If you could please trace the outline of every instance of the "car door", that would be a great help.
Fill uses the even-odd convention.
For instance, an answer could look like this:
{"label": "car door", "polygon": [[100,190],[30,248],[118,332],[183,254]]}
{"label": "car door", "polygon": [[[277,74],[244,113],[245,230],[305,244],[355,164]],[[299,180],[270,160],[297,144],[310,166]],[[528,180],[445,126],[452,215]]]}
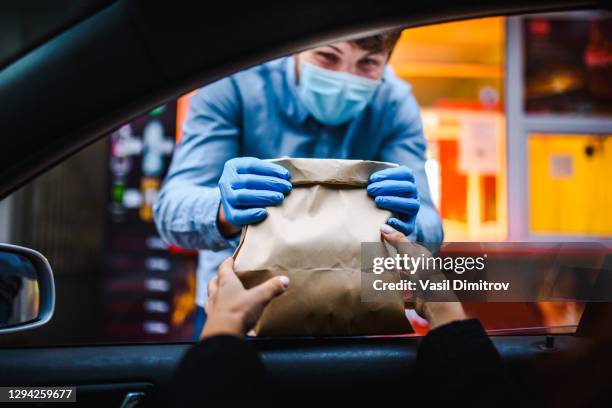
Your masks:
{"label": "car door", "polygon": [[[49,258],[56,275],[56,312],[51,322],[41,328],[0,336],[0,386],[76,386],[77,402],[84,406],[166,406],[172,399],[172,375],[181,358],[192,343],[197,261],[196,252],[166,245],[160,238],[153,223],[151,208],[175,146],[181,136],[180,126],[188,110],[191,90],[249,66],[317,44],[385,28],[424,25],[494,16],[501,20],[478,23],[504,36],[503,42],[488,44],[504,50],[507,60],[472,64],[393,59],[394,68],[415,79],[415,91],[429,96],[442,91],[434,85],[452,79],[479,84],[478,102],[488,106],[485,116],[470,116],[466,123],[497,127],[509,119],[507,150],[495,149],[520,163],[511,174],[501,170],[471,169],[466,177],[447,165],[444,157],[459,160],[438,121],[453,121],[457,112],[465,116],[467,101],[443,103],[424,110],[425,125],[442,136],[436,141],[443,180],[454,179],[453,189],[441,184],[439,194],[459,194],[466,205],[439,204],[456,230],[477,234],[494,224],[500,239],[531,239],[525,200],[514,207],[511,222],[504,212],[506,193],[519,192],[525,179],[545,185],[548,181],[528,172],[527,142],[533,154],[559,156],[549,133],[600,136],[593,139],[575,139],[576,151],[606,143],[612,126],[607,113],[593,120],[581,118],[563,128],[551,127],[528,111],[505,110],[505,106],[522,97],[509,85],[522,73],[521,48],[527,40],[551,29],[559,15],[530,18],[528,13],[580,7],[599,11],[600,2],[534,2],[512,6],[502,2],[473,2],[463,5],[441,2],[437,6],[378,2],[311,2],[307,4],[223,4],[218,11],[185,2],[160,5],[142,1],[118,1],[92,7],[38,41],[28,52],[15,54],[0,73],[0,100],[6,101],[0,111],[0,181],[1,240],[37,248]],[[388,399],[410,400],[406,386],[419,375],[415,368],[419,337],[428,331],[417,315],[410,318],[417,335],[391,337],[327,338],[249,338],[260,353],[268,371],[267,384],[305,401],[325,403],[336,399],[348,404],[379,398],[379,390],[402,390]],[[534,401],[546,400],[554,372],[533,369],[545,361],[558,361],[605,334],[600,329],[610,320],[604,304],[559,304],[552,310],[527,302],[466,305],[471,315],[480,317],[512,374]],[[440,33],[437,44],[429,32],[415,32],[427,46],[449,47]],[[530,192],[536,211],[547,212],[537,191]],[[144,169],[145,154],[150,154],[159,167],[153,171]],[[487,197],[499,205],[471,214]],[[567,161],[561,157],[556,171],[565,174]],[[536,97],[528,104],[535,112],[543,102]],[[408,40],[406,56],[419,53]],[[610,240],[606,229],[596,240]],[[441,33],[459,29],[437,26]],[[570,364],[555,371],[568,374]],[[508,190],[498,189],[503,180]]]}

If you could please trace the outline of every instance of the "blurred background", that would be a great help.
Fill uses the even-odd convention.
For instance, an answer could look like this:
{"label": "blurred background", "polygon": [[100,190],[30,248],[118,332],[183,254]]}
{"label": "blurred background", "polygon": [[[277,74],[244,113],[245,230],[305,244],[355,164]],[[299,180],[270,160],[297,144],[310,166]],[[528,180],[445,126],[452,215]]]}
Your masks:
{"label": "blurred background", "polygon": [[[434,200],[443,217],[446,241],[575,242],[579,241],[612,242],[612,182],[612,31],[612,17],[608,12],[589,11],[500,18],[477,19],[405,30],[389,62],[398,75],[410,83],[419,102],[428,145],[427,173]],[[113,342],[189,341],[193,330],[196,253],[168,246],[157,235],[151,211],[189,107],[189,94],[142,115],[66,161],[0,202],[0,242],[23,244],[39,250],[49,258],[55,272],[58,304],[54,321],[40,331],[45,344]],[[479,317],[491,333],[513,331],[524,332],[573,331],[582,313],[582,304],[568,302],[467,304],[468,313]],[[426,323],[413,314],[409,316],[417,334],[426,333]],[[523,254],[503,253],[497,255],[519,262],[529,260]],[[26,342],[36,344],[38,339],[26,338]]]}

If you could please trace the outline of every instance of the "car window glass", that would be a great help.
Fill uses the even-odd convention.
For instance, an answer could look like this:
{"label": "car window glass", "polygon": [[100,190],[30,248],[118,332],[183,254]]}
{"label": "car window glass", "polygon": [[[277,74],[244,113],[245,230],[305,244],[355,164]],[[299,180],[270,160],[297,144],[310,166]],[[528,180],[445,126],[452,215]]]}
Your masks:
{"label": "car window glass", "polygon": [[[612,202],[612,191],[606,175],[612,174],[612,117],[611,70],[612,40],[610,13],[594,11],[476,19],[403,30],[388,63],[399,80],[409,83],[427,144],[423,163],[433,205],[441,215],[446,242],[533,242],[585,241],[610,242],[612,223],[607,214]],[[198,278],[198,265],[204,255],[193,249],[170,244],[162,239],[154,221],[154,207],[177,145],[193,135],[193,124],[215,134],[209,155],[188,158],[182,165],[197,168],[192,185],[216,185],[206,177],[221,171],[223,164],[213,160],[217,150],[232,157],[265,148],[282,131],[287,114],[303,119],[287,100],[273,100],[284,107],[276,117],[254,108],[247,118],[241,110],[246,102],[234,93],[243,85],[234,75],[153,109],[124,125],[0,201],[0,241],[30,246],[46,255],[54,268],[57,291],[57,311],[51,323],[35,331],[2,337],[3,344],[55,344],[191,341],[198,321]],[[479,318],[491,333],[574,332],[585,304],[578,302],[534,302],[490,303],[474,302],[464,304],[468,314]],[[264,122],[270,138],[246,147],[224,143],[233,122],[240,133],[252,130]],[[412,310],[406,311],[416,336],[427,333],[429,325]],[[191,109],[205,109],[202,118],[214,117],[213,122],[185,124]],[[312,154],[318,157],[332,156],[333,145],[318,140]],[[263,83],[251,82],[250,95],[265,94]],[[295,76],[288,83],[274,83],[275,89],[295,85]],[[205,254],[207,262],[220,262],[213,251]],[[302,144],[300,138],[278,140],[278,143]],[[299,125],[316,133],[319,123]],[[288,89],[283,97],[297,98],[297,90]],[[264,67],[250,79],[265,78]],[[332,64],[334,56],[317,55]],[[321,137],[332,139],[338,136],[330,132]],[[516,254],[504,253],[508,259],[516,259]]]}

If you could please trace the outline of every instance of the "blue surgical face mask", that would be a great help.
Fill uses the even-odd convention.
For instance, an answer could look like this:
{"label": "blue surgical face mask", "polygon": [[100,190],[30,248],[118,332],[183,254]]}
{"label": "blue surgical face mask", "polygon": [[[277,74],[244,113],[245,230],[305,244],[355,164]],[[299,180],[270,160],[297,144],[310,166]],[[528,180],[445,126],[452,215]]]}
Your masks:
{"label": "blue surgical face mask", "polygon": [[375,80],[339,71],[328,70],[302,61],[298,89],[298,94],[302,102],[311,114],[319,121],[327,125],[338,125],[346,122],[353,118],[367,106],[382,80]]}

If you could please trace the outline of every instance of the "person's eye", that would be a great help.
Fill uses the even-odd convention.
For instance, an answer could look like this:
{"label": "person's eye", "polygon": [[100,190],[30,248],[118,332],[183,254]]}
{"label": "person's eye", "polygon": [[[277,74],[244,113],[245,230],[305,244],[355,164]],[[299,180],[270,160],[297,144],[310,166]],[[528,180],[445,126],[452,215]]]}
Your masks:
{"label": "person's eye", "polygon": [[339,59],[335,54],[326,52],[317,52],[318,56],[325,62],[331,64],[337,63]]}
{"label": "person's eye", "polygon": [[371,58],[365,58],[367,59],[360,60],[360,65],[365,68],[371,69],[376,68],[380,65],[379,61],[376,60]]}

